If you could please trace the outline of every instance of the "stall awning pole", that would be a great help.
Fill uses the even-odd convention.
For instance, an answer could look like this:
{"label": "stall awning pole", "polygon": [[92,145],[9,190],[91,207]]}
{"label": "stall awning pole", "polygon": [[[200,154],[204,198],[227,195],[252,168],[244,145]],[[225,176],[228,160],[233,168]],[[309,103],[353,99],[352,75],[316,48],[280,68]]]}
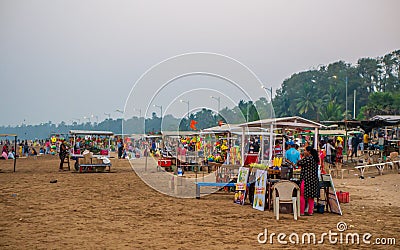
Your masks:
{"label": "stall awning pole", "polygon": [[73,138],[74,144],[73,142],[72,150],[73,154],[75,154],[75,150],[76,140],[75,134],[74,134]]}
{"label": "stall awning pole", "polygon": [[[15,152],[14,159],[14,172],[16,172],[16,161],[17,159],[16,154]],[[16,153],[17,151],[17,136],[15,136],[14,147]]]}
{"label": "stall awning pole", "polygon": [[242,133],[241,148],[241,166],[245,165],[244,164],[245,150],[245,127],[242,127]]}
{"label": "stall awning pole", "polygon": [[283,138],[282,149],[282,157],[285,157],[286,149],[286,142],[285,133],[286,131],[284,127],[282,133],[283,134]]}
{"label": "stall awning pole", "polygon": [[112,136],[108,137],[108,151],[107,149],[108,153],[108,156],[106,157],[110,157],[111,143],[111,137]]}
{"label": "stall awning pole", "polygon": [[314,147],[317,151],[318,149],[318,135],[319,137],[318,132],[319,131],[318,128],[315,128],[314,133],[314,137],[315,135],[314,140]]}
{"label": "stall awning pole", "polygon": [[227,141],[228,145],[226,146],[228,146],[227,155],[226,163],[229,164],[230,164],[230,155],[231,143],[231,139],[230,139],[232,135],[230,134],[232,133],[228,132],[228,136],[226,137],[228,137]]}
{"label": "stall awning pole", "polygon": [[273,145],[273,141],[274,143],[273,136],[273,125],[271,122],[270,126],[270,130],[269,133],[270,131],[269,144],[269,163],[271,167],[272,165],[272,161]]}

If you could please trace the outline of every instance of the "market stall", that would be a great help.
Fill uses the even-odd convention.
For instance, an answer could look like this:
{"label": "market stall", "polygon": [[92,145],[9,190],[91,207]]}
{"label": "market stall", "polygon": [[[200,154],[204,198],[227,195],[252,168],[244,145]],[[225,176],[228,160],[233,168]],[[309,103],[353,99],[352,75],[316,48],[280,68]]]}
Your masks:
{"label": "market stall", "polygon": [[75,130],[69,131],[70,139],[72,143],[72,147],[70,149],[70,157],[74,160],[76,160],[75,165],[75,170],[81,172],[104,172],[107,166],[110,172],[111,167],[110,154],[111,139],[114,133],[109,131],[97,131]]}
{"label": "market stall", "polygon": [[[242,137],[244,137],[247,131],[252,128],[257,128],[264,129],[270,133],[269,141],[274,143],[274,130],[281,130],[283,142],[282,143],[282,155],[285,155],[285,148],[284,146],[286,142],[286,131],[293,129],[314,129],[314,137],[313,142],[314,148],[318,148],[318,133],[320,128],[325,126],[321,124],[298,116],[291,117],[286,117],[271,119],[265,119],[257,121],[250,122],[239,125],[242,129]],[[273,143],[269,143],[269,160],[268,164],[272,167],[273,157]],[[242,144],[242,157],[244,160],[244,154],[245,142],[243,139]]]}

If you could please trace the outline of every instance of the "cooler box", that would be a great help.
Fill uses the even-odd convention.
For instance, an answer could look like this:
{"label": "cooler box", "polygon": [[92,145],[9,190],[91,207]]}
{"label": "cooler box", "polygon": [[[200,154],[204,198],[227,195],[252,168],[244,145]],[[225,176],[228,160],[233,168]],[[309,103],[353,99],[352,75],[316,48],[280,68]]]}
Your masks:
{"label": "cooler box", "polygon": [[349,203],[349,192],[345,192],[339,191],[337,192],[336,193],[336,194],[340,203]]}
{"label": "cooler box", "polygon": [[171,167],[172,163],[172,160],[170,159],[166,159],[162,158],[158,160],[158,166],[163,167]]}

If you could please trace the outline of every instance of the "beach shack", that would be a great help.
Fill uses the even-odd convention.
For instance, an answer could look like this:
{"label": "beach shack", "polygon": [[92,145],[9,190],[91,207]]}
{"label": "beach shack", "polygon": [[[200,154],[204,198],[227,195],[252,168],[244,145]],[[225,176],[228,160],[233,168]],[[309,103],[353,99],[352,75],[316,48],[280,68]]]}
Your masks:
{"label": "beach shack", "polygon": [[[269,137],[269,141],[273,143],[269,143],[269,161],[272,165],[273,149],[275,140],[274,139],[274,130],[280,130],[282,134],[282,144],[285,145],[287,139],[286,132],[292,129],[304,130],[302,129],[314,130],[314,137],[313,142],[314,148],[318,148],[318,134],[320,129],[324,127],[324,125],[298,116],[291,117],[284,117],[280,118],[266,119],[245,123],[239,125],[242,129],[242,137],[245,137],[247,131],[252,128],[260,128],[270,132]],[[242,142],[242,149],[246,148],[244,139]],[[285,155],[285,147],[283,146],[282,151],[282,155]],[[244,150],[242,150],[242,159],[245,159]]]}

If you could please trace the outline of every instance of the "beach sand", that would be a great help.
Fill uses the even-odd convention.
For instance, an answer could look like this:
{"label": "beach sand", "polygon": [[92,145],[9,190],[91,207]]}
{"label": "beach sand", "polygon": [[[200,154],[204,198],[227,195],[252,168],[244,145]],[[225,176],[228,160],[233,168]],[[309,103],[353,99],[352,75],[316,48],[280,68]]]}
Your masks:
{"label": "beach sand", "polygon": [[[278,222],[271,211],[256,211],[248,204],[241,206],[233,203],[233,194],[217,193],[197,199],[174,198],[158,192],[146,185],[136,174],[127,160],[112,159],[111,173],[86,173],[82,174],[71,171],[58,172],[58,158],[54,156],[42,156],[35,159],[31,158],[18,160],[16,173],[12,173],[13,165],[11,160],[0,161],[0,249],[31,249],[36,248],[69,249],[73,248],[84,249],[92,248],[101,249],[229,249],[308,248],[308,244],[288,245],[284,246],[278,243],[275,236],[273,244],[260,244],[257,240],[257,235],[267,229],[269,233],[301,234],[313,231],[320,240],[320,235],[330,230],[337,232],[337,224],[344,221],[347,225],[346,233],[372,234],[372,242],[376,237],[396,238],[396,246],[383,246],[382,249],[398,249],[400,244],[400,200],[399,185],[400,175],[395,171],[385,171],[383,176],[378,176],[377,171],[371,170],[363,181],[354,172],[346,173],[344,179],[334,179],[336,190],[340,190],[350,192],[350,203],[341,204],[343,216],[329,213],[315,214],[311,217],[302,217],[297,221],[293,221],[293,215],[283,214]],[[331,245],[327,237],[323,245],[315,244],[313,248],[330,249],[377,248],[377,245]],[[144,164],[144,159],[138,159],[133,164]],[[57,179],[57,183],[49,182]]]}

